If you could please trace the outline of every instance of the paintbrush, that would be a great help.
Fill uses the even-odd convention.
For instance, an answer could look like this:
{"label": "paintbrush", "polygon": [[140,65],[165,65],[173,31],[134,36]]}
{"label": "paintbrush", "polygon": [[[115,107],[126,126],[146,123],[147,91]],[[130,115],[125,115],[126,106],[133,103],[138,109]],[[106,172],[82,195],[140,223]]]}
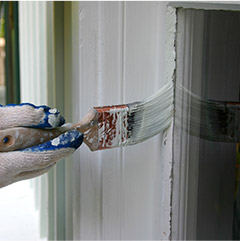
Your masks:
{"label": "paintbrush", "polygon": [[132,145],[142,142],[154,136],[169,127],[172,121],[173,115],[173,83],[169,82],[162,87],[156,94],[139,102],[130,103],[130,104],[96,107],[92,108],[80,122],[74,125],[69,124],[58,128],[49,130],[23,127],[12,128],[0,131],[0,151],[10,151],[22,149],[40,144],[50,140],[69,130],[77,130],[84,134],[84,143],[93,151]]}
{"label": "paintbrush", "polygon": [[[169,127],[173,119],[174,110],[173,91],[173,83],[168,83],[161,88],[156,94],[142,101],[123,105],[115,105],[111,106],[95,107],[90,110],[80,122],[74,125],[70,124],[54,129],[41,129],[21,127],[12,128],[4,130],[0,130],[0,151],[10,151],[22,149],[40,144],[50,140],[69,130],[77,130],[84,134],[84,143],[93,151],[132,145],[142,142],[154,136]],[[184,105],[189,115],[183,116],[181,119],[175,114],[175,125],[180,128],[193,135],[205,140],[220,142],[231,142],[236,143],[240,142],[240,102],[205,100],[181,86],[177,85],[175,97],[175,108],[182,108],[178,105],[188,98],[190,103]]]}

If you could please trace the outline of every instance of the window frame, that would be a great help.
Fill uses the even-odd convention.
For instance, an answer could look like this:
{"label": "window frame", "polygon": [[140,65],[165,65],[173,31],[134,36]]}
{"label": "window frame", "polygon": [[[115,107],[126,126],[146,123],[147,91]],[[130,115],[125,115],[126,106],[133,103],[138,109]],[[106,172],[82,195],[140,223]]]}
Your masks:
{"label": "window frame", "polygon": [[[182,101],[175,109],[173,140],[173,148],[174,152],[173,157],[173,175],[172,198],[172,226],[171,239],[174,240],[196,239],[197,212],[197,196],[198,174],[198,158],[190,162],[190,156],[193,151],[198,151],[199,147],[199,143],[188,135],[184,131],[177,127],[179,124],[183,126],[183,116],[190,116],[189,107],[190,99],[182,96]],[[192,78],[192,73],[193,61],[198,61],[193,58],[193,52],[197,49],[201,49],[201,41],[203,41],[203,33],[204,19],[198,22],[199,26],[198,31],[194,32],[193,26],[194,22],[193,16],[189,15],[184,15],[184,10],[188,9],[201,10],[219,10],[240,11],[240,4],[219,3],[175,2],[170,2],[169,6],[175,8],[177,13],[177,26],[183,28],[181,32],[177,31],[176,36],[176,43],[179,47],[176,51],[177,58],[176,59],[176,83],[183,86],[189,90],[199,90],[199,95],[201,88],[201,81],[194,81],[200,84],[197,86],[193,86]],[[197,47],[193,49],[192,42],[192,38],[198,38]],[[198,51],[199,59],[202,60],[202,51]],[[187,152],[191,144],[191,153]],[[178,87],[174,92],[179,94]],[[177,119],[181,122],[176,125]],[[189,122],[186,129],[189,130]]]}

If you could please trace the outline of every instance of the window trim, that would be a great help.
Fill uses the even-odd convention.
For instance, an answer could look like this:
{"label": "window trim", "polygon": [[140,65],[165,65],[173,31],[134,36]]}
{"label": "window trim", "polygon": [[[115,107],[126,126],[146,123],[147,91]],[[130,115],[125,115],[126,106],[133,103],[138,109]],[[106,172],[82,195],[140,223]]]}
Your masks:
{"label": "window trim", "polygon": [[[176,124],[177,119],[181,119],[179,125],[183,124],[183,120],[182,116],[189,116],[189,105],[190,101],[188,98],[184,98],[180,104],[178,100],[178,107],[175,107],[174,127],[173,136],[173,168],[172,199],[172,240],[183,240],[188,239],[195,240],[196,238],[197,212],[196,214],[197,200],[198,170],[198,160],[194,160],[193,164],[188,152],[190,144],[193,149],[191,137],[187,135]],[[170,2],[169,6],[175,8],[178,13],[177,20],[177,25],[181,30],[180,34],[177,29],[176,38],[176,44],[181,46],[176,50],[177,54],[176,63],[176,83],[185,87],[186,89],[191,90],[196,89],[191,81],[193,62],[192,56],[194,51],[197,49],[201,49],[201,41],[203,41],[203,32],[204,20],[198,22],[198,30],[197,34],[199,39],[198,46],[195,50],[192,45],[192,38],[197,36],[195,35],[193,26],[194,22],[193,16],[185,16],[182,11],[187,9],[202,10],[221,10],[240,11],[240,4],[216,3],[176,2]],[[198,144],[196,141],[194,144],[195,151],[198,151]],[[194,81],[199,83],[198,89],[201,90],[201,81]],[[199,51],[199,58],[202,58],[201,53],[204,51]],[[178,91],[176,87],[175,96]],[[191,47],[189,50],[189,43]]]}

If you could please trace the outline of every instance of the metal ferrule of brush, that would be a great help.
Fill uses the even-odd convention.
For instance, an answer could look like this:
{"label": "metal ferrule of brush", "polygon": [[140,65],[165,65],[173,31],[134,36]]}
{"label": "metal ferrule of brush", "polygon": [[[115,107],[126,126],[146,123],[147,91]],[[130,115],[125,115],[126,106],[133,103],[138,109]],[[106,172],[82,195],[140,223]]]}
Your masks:
{"label": "metal ferrule of brush", "polygon": [[113,106],[112,106],[95,107],[95,109],[98,113],[98,150],[111,148],[118,147],[126,145],[127,142],[129,137],[128,126],[128,119],[129,109],[128,105],[115,105]]}

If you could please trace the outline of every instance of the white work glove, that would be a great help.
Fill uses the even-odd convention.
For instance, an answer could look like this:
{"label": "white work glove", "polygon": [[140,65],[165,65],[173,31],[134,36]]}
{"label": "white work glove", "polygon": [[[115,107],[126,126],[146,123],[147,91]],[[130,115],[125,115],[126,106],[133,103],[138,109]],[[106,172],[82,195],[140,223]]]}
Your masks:
{"label": "white work glove", "polygon": [[[77,131],[69,131],[52,140],[37,146],[17,151],[7,152],[0,152],[0,188],[18,181],[35,177],[45,173],[55,164],[57,160],[61,159],[72,153],[82,144],[83,138],[83,134]],[[36,106],[27,103],[25,104],[0,106],[0,129],[5,129],[15,127],[23,127],[46,128],[54,128],[60,126],[65,122],[63,118],[56,109],[51,109],[46,106]]]}

